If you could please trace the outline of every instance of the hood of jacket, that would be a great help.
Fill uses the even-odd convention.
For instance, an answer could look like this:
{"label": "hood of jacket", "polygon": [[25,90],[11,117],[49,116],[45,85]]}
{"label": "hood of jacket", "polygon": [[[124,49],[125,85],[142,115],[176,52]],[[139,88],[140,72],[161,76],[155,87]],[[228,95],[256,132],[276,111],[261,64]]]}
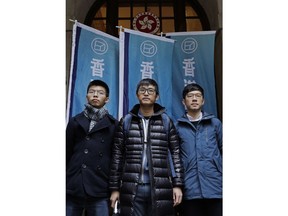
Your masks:
{"label": "hood of jacket", "polygon": [[[162,106],[157,103],[155,103],[154,106],[154,114],[151,116],[155,116],[160,115],[165,112],[165,107]],[[136,104],[130,111],[129,113],[133,115],[134,116],[139,116],[139,114],[140,104]]]}

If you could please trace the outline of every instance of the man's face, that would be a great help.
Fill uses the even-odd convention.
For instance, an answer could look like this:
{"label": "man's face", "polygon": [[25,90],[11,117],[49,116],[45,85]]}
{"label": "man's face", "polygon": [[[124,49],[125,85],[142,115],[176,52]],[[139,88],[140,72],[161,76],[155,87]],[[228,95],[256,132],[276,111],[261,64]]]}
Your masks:
{"label": "man's face", "polygon": [[89,89],[87,94],[86,97],[89,104],[98,109],[103,107],[109,100],[109,97],[106,96],[106,91],[104,87],[100,86],[91,86]]}
{"label": "man's face", "polygon": [[157,96],[155,88],[153,85],[142,85],[144,86],[140,86],[137,93],[137,97],[139,101],[140,105],[153,105],[158,98],[158,94]]}
{"label": "man's face", "polygon": [[199,91],[190,91],[192,92],[188,92],[182,102],[184,102],[183,103],[187,109],[187,111],[194,112],[200,111],[202,107],[204,104],[204,99],[202,93]]}

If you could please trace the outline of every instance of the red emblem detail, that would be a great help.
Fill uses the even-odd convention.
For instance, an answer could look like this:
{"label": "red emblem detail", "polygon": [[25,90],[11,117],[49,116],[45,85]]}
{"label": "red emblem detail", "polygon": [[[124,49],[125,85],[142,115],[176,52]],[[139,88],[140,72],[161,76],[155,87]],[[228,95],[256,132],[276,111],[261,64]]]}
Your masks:
{"label": "red emblem detail", "polygon": [[144,13],[139,13],[133,20],[133,26],[134,30],[136,30],[147,33],[156,34],[160,27],[160,22],[157,16],[149,12],[142,12]]}

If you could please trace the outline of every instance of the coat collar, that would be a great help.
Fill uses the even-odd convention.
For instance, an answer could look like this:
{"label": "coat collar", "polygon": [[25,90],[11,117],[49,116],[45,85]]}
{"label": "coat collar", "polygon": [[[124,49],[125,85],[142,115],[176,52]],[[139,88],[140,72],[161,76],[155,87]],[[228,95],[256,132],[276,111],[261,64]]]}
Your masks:
{"label": "coat collar", "polygon": [[[202,116],[201,121],[205,121],[211,119],[215,117],[213,114],[209,114],[205,112],[202,112]],[[182,117],[178,119],[178,122],[190,122],[186,114],[188,113],[186,111],[185,113]]]}
{"label": "coat collar", "polygon": [[[154,106],[154,114],[151,116],[155,116],[160,115],[164,112],[165,112],[165,107],[164,107],[157,103],[155,103]],[[130,114],[135,115],[133,116],[138,116],[139,111],[140,107],[140,104],[136,104],[132,109],[131,111],[130,109]]]}
{"label": "coat collar", "polygon": [[[107,115],[99,121],[93,128],[89,133],[93,133],[102,129],[108,127],[112,125],[112,120],[114,120],[110,118],[110,115]],[[88,135],[88,133],[90,122],[88,118],[86,117],[85,116],[83,112],[81,114],[76,117],[75,117],[77,122],[78,122],[80,126],[81,126],[84,130]]]}

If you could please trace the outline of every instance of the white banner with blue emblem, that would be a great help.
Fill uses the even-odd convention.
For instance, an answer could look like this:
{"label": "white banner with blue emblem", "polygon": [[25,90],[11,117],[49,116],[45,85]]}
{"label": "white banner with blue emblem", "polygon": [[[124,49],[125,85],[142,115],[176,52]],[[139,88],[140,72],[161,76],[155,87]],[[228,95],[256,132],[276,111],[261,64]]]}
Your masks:
{"label": "white banner with blue emblem", "polygon": [[217,116],[216,88],[214,70],[214,51],[215,31],[203,31],[199,32],[185,32],[167,33],[165,37],[175,40],[175,43],[173,57],[173,96],[174,100],[172,110],[172,115],[175,120],[184,114],[185,111],[182,102],[182,91],[185,86],[190,83],[197,83],[203,87],[205,96],[205,103],[203,108],[205,112],[211,113]]}
{"label": "white banner with blue emblem", "polygon": [[119,113],[127,114],[133,106],[139,102],[136,96],[136,90],[137,84],[141,79],[148,78],[154,79],[159,84],[159,98],[156,102],[165,107],[167,111],[167,113],[171,115],[172,105],[172,59],[174,43],[175,41],[167,38],[128,29],[124,29],[120,34],[120,80],[124,80],[122,88],[120,85],[120,100],[123,99],[123,103],[120,102]]}
{"label": "white banner with blue emblem", "polygon": [[77,22],[75,22],[73,29],[72,46],[71,65],[68,96],[67,107],[67,120],[71,117],[83,111],[84,106],[87,102],[86,97],[86,90],[90,81],[97,79],[106,82],[110,90],[109,101],[106,106],[110,114],[117,118],[118,118],[118,107],[119,99],[118,101],[119,81],[119,39],[103,32]]}

